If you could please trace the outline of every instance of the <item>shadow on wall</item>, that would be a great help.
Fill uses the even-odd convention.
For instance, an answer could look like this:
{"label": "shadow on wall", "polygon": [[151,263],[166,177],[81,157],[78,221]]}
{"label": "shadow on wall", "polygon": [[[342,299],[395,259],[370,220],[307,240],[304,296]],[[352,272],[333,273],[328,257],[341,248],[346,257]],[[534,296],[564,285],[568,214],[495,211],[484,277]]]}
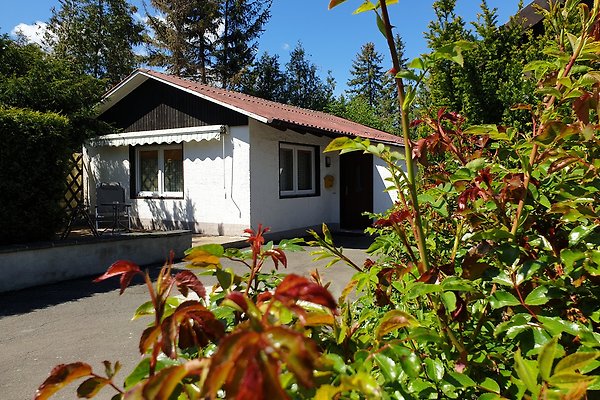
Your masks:
{"label": "shadow on wall", "polygon": [[117,159],[113,160],[101,160],[97,154],[90,154],[90,158],[84,161],[84,167],[87,177],[84,189],[87,192],[83,195],[88,197],[89,204],[92,209],[96,204],[96,187],[101,183],[119,182],[125,190],[126,199],[128,199],[130,194],[129,175],[129,164],[128,160]]}
{"label": "shadow on wall", "polygon": [[188,230],[195,231],[195,224],[194,215],[195,205],[187,192],[184,200],[164,199],[140,199],[152,214],[152,221],[144,221],[140,220],[138,211],[136,209],[136,216],[133,224],[137,226],[142,226],[147,229],[156,230]]}

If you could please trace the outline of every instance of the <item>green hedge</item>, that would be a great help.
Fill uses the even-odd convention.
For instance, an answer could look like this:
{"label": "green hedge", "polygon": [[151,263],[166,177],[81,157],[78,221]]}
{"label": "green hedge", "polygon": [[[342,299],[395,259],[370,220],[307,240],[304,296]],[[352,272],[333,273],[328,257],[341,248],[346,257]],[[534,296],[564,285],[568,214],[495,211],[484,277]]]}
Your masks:
{"label": "green hedge", "polygon": [[23,109],[0,107],[0,181],[2,185],[0,192],[0,243],[7,244],[50,239],[60,227],[64,217],[60,202],[65,192],[69,156],[71,151],[70,128],[68,119],[55,113],[45,113]]}

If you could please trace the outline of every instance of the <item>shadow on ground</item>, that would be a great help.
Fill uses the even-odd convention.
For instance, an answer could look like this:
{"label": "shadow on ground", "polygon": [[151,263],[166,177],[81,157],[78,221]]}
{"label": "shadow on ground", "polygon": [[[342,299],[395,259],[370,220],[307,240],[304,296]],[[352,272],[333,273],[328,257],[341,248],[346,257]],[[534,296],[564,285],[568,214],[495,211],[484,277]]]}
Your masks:
{"label": "shadow on ground", "polygon": [[[118,290],[119,286],[119,278],[113,278],[94,284],[93,279],[97,276],[91,276],[83,278],[42,286],[4,293],[0,293],[0,318],[9,316],[22,314],[91,296],[102,293]],[[345,249],[356,249],[365,250],[373,243],[373,238],[357,233],[339,233],[334,235],[334,244]],[[162,265],[153,265],[144,267],[149,270],[151,277],[155,279]],[[143,281],[141,277],[135,277],[131,285],[142,285]],[[307,237],[307,241],[311,239]]]}

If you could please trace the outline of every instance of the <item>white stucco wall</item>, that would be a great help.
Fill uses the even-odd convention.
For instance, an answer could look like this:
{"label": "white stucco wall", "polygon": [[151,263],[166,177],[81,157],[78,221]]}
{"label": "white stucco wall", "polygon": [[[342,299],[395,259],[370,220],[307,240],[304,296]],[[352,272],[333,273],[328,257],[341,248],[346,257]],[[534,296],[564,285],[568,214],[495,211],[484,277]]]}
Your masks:
{"label": "white stucco wall", "polygon": [[[373,213],[382,213],[391,207],[398,199],[398,195],[397,191],[385,191],[387,187],[392,186],[392,182],[385,180],[391,176],[391,174],[387,168],[386,164],[378,157],[373,157]],[[404,155],[404,148],[394,147],[391,150],[400,152]],[[406,171],[406,165],[403,161],[400,166]]]}
{"label": "white stucco wall", "polygon": [[[257,121],[251,120],[250,127],[250,154],[251,176],[250,182],[251,192],[250,200],[251,212],[251,223],[253,228],[257,227],[259,223],[270,227],[272,232],[281,232],[290,231],[312,226],[319,226],[324,222],[335,228],[339,223],[339,156],[334,153],[322,154],[323,151],[332,139],[308,134],[300,134],[290,130],[282,131],[272,128]],[[319,178],[317,183],[320,187],[320,195],[310,197],[288,198],[279,198],[279,142],[316,145],[320,146],[320,169]],[[333,175],[334,183],[332,188],[325,188],[323,179],[327,175]],[[326,168],[325,159],[327,155],[331,160],[331,166]]]}
{"label": "white stucco wall", "polygon": [[[166,199],[143,198],[131,199],[133,218],[145,229],[191,229],[196,232],[214,235],[240,235],[250,224],[249,139],[248,127],[231,127],[229,134],[221,136],[221,140],[217,140],[183,143],[184,170],[184,199]],[[127,146],[91,148],[87,148],[89,171],[92,179],[89,180],[91,204],[94,204],[95,193],[93,189],[97,183],[107,181],[119,181],[125,188],[129,197],[129,151]]]}

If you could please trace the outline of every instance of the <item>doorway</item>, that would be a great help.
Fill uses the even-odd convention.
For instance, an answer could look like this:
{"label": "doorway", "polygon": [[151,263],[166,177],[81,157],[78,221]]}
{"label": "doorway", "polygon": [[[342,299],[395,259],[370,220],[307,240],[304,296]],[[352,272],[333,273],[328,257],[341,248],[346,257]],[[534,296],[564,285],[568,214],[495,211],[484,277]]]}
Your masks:
{"label": "doorway", "polygon": [[340,156],[340,228],[350,230],[363,230],[371,224],[371,219],[361,214],[364,212],[373,212],[373,155],[356,152],[347,153]]}

